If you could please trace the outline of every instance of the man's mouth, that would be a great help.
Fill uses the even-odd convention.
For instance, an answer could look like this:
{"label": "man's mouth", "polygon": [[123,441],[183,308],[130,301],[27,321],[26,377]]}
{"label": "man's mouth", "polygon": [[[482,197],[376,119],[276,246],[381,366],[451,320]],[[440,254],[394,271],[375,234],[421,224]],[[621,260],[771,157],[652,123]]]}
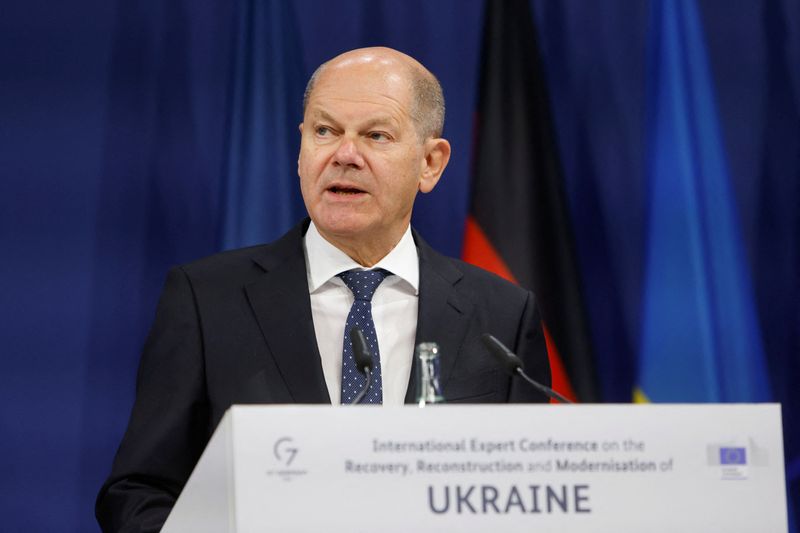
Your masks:
{"label": "man's mouth", "polygon": [[326,190],[335,194],[342,195],[353,195],[362,193],[365,191],[354,187],[333,185]]}

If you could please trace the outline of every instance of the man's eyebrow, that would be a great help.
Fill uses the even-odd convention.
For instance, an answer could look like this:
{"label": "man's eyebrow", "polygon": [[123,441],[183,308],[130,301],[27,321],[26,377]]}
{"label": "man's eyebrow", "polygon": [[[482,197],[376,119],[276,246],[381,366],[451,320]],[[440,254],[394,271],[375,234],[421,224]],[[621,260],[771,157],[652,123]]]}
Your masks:
{"label": "man's eyebrow", "polygon": [[316,110],[311,113],[313,119],[322,119],[322,120],[334,123],[339,123],[334,117],[324,110]]}
{"label": "man's eyebrow", "polygon": [[[359,126],[359,130],[368,130],[375,127],[384,126],[393,127],[397,125],[397,121],[392,117],[388,115],[380,116],[370,119]],[[310,114],[312,119],[326,121],[338,126],[341,123],[327,111],[320,109],[312,110]]]}
{"label": "man's eyebrow", "polygon": [[396,126],[397,122],[392,117],[388,116],[384,116],[380,117],[374,118],[361,125],[361,130],[367,130],[373,128],[377,126],[390,126],[388,127]]}

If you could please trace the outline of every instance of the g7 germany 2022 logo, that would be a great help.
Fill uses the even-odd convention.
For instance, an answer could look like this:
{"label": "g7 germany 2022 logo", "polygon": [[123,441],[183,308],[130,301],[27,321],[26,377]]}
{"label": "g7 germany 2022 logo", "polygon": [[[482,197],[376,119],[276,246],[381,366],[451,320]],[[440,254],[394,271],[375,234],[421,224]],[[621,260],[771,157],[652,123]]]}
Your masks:
{"label": "g7 germany 2022 logo", "polygon": [[273,453],[276,459],[286,467],[290,466],[294,460],[298,452],[298,448],[293,445],[293,441],[291,437],[282,437],[276,441],[273,447]]}
{"label": "g7 germany 2022 logo", "polygon": [[285,436],[279,438],[274,442],[272,452],[274,457],[278,464],[277,468],[271,469],[266,472],[268,476],[276,476],[284,481],[289,481],[305,475],[308,473],[302,466],[293,466],[298,455],[300,449],[295,443],[292,437]]}

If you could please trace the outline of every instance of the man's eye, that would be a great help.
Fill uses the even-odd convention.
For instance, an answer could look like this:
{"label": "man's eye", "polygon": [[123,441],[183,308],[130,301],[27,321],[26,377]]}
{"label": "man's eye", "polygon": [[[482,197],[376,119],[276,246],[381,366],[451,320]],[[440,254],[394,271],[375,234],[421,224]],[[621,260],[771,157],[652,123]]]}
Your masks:
{"label": "man's eye", "polygon": [[321,126],[316,128],[316,135],[321,136],[325,136],[329,134],[330,133],[330,129],[329,128],[324,126]]}
{"label": "man's eye", "polygon": [[370,139],[375,141],[382,142],[389,140],[389,138],[387,134],[380,132],[372,132],[367,135]]}

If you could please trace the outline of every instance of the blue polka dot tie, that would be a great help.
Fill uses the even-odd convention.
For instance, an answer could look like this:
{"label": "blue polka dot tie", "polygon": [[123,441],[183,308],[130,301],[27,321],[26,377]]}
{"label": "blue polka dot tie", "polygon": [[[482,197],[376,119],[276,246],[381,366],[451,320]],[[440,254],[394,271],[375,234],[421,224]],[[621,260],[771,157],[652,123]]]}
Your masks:
{"label": "blue polka dot tie", "polygon": [[382,404],[382,388],[380,356],[372,311],[371,301],[375,291],[389,273],[382,269],[364,271],[356,270],[346,271],[338,275],[352,292],[355,298],[346,321],[344,336],[342,364],[341,404],[350,404],[366,383],[366,377],[356,368],[350,336],[351,329],[360,328],[363,332],[372,355],[373,365],[371,386],[361,403]]}

